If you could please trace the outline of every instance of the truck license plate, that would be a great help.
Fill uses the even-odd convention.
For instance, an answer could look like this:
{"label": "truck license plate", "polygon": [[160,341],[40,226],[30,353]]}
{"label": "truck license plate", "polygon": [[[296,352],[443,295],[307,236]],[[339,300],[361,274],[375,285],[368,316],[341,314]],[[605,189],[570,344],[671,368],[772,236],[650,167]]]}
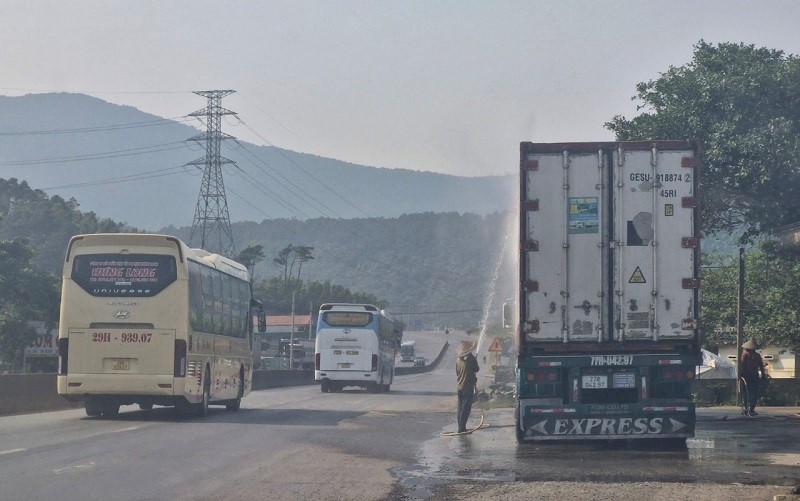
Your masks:
{"label": "truck license plate", "polygon": [[587,389],[604,389],[608,387],[608,377],[605,375],[582,375],[582,388]]}
{"label": "truck license plate", "polygon": [[128,360],[115,360],[112,365],[112,370],[126,371],[130,370],[130,361]]}

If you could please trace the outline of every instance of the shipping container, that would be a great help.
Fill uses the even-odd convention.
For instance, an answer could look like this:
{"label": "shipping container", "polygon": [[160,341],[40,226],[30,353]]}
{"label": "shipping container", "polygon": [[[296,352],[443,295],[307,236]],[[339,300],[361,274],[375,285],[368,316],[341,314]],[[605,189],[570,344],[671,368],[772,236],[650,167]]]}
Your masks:
{"label": "shipping container", "polygon": [[692,141],[652,141],[648,142],[552,143],[520,143],[520,272],[516,419],[518,440],[666,438],[688,437],[694,434],[695,413],[689,386],[700,357],[698,330],[700,245],[699,230],[699,143]]}

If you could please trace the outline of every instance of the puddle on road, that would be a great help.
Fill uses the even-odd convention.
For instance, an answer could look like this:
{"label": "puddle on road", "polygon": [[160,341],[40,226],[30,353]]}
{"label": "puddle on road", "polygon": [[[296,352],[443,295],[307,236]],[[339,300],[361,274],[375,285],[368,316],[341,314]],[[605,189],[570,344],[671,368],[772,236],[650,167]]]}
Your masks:
{"label": "puddle on road", "polygon": [[687,440],[685,445],[672,441],[650,440],[634,440],[625,442],[593,441],[578,443],[556,442],[518,445],[504,414],[487,416],[487,422],[494,426],[467,436],[437,437],[428,440],[421,449],[413,465],[393,470],[408,498],[429,499],[436,486],[455,483],[476,483],[530,481],[635,482],[642,481],[720,483],[738,482],[743,471],[747,471],[750,483],[778,485],[795,482],[800,455],[775,448],[776,436],[772,433],[760,435],[751,429],[728,429],[712,425],[698,431],[696,437]]}
{"label": "puddle on road", "polygon": [[800,454],[795,453],[795,454],[786,453],[784,454],[768,454],[767,458],[772,464],[779,465],[796,467],[800,466]]}

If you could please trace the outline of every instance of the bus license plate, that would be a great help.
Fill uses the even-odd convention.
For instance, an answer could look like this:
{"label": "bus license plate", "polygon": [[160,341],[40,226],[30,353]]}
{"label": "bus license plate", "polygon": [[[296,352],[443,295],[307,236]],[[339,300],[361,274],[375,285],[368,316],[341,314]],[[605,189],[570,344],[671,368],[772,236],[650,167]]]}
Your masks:
{"label": "bus license plate", "polygon": [[587,389],[604,389],[608,387],[608,377],[605,375],[582,375],[582,388]]}
{"label": "bus license plate", "polygon": [[130,361],[128,360],[115,360],[112,364],[112,370],[125,371],[131,370],[130,369]]}
{"label": "bus license plate", "polygon": [[350,368],[352,364],[350,363],[340,363],[338,364],[340,368],[344,368],[345,369]]}

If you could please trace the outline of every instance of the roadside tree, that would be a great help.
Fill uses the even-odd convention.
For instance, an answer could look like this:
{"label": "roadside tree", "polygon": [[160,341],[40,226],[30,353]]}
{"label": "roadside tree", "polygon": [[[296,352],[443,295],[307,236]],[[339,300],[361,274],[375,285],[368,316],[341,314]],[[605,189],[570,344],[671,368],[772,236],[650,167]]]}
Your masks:
{"label": "roadside tree", "polygon": [[0,241],[0,358],[19,366],[24,348],[35,336],[35,332],[28,324],[28,320],[40,320],[51,324],[57,322],[59,303],[59,283],[55,276],[34,270],[30,263],[34,253],[23,239]]}
{"label": "roadside tree", "polygon": [[692,61],[680,67],[671,67],[656,80],[639,83],[633,99],[639,101],[641,114],[631,119],[618,115],[605,125],[615,133],[618,140],[700,139],[703,149],[701,180],[703,229],[708,233],[719,231],[742,233],[742,242],[780,226],[800,220],[800,58],[781,51],[737,43],[721,43],[714,45],[701,40],[695,45]]}
{"label": "roadside tree", "polygon": [[[769,343],[791,349],[796,353],[800,352],[800,270],[800,254],[796,251],[779,249],[774,242],[766,242],[758,249],[747,253],[745,260],[746,271],[744,316],[747,333],[762,345]],[[736,327],[736,314],[738,279],[738,262],[731,265],[705,269],[703,275],[703,294],[701,320],[701,329],[705,335],[704,346],[713,347],[719,341],[714,334],[718,329]]]}

